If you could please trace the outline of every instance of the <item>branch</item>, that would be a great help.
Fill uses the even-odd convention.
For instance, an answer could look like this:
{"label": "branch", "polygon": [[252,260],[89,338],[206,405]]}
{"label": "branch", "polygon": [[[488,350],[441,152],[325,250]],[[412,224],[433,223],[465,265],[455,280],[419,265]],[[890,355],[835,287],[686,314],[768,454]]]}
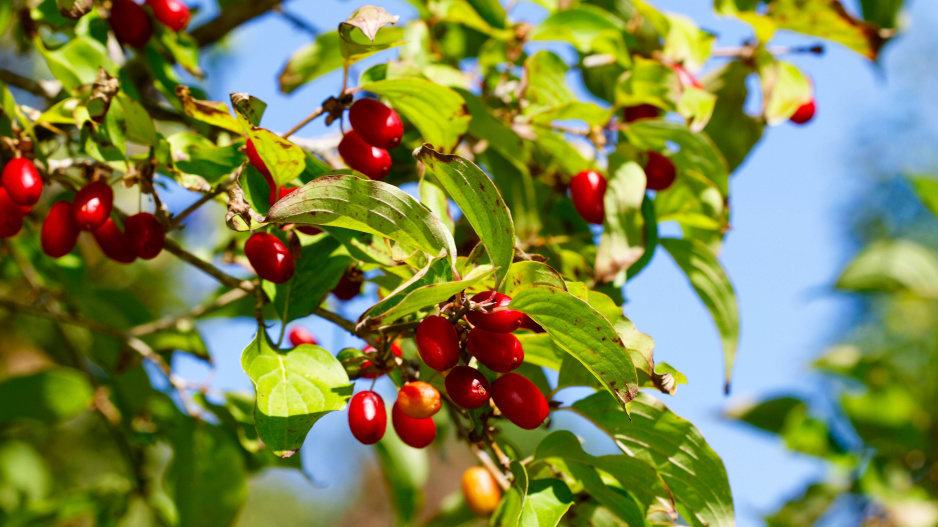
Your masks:
{"label": "branch", "polygon": [[[766,51],[775,56],[783,55],[811,53],[820,55],[824,53],[824,47],[821,43],[809,46],[781,46],[767,47]],[[746,59],[752,58],[757,48],[755,45],[746,45],[741,47],[719,48],[712,50],[711,57],[740,57]]]}
{"label": "branch", "polygon": [[188,252],[174,241],[170,239],[166,239],[164,249],[178,257],[181,260],[197,268],[216,279],[222,284],[233,289],[243,289],[244,291],[251,292],[255,289],[255,285],[251,282],[246,280],[242,280],[225,273],[209,263]]}
{"label": "branch", "polygon": [[280,5],[282,0],[256,0],[240,3],[237,8],[224,8],[218,17],[190,31],[190,35],[195,39],[199,47],[209,46],[219,41],[234,29],[251,20],[264,14]]}
{"label": "branch", "polygon": [[176,327],[182,321],[195,319],[219,309],[227,305],[246,297],[248,294],[245,290],[238,288],[227,292],[210,302],[196,307],[185,313],[172,316],[137,326],[133,328],[129,331],[129,335],[136,337],[140,337],[161,331],[167,329]]}
{"label": "branch", "polygon": [[357,336],[356,325],[355,323],[344,318],[339,315],[321,307],[317,307],[313,312],[314,314],[331,322],[341,327],[353,335]]}
{"label": "branch", "polygon": [[319,107],[314,111],[307,117],[302,121],[292,128],[282,136],[284,139],[288,139],[292,135],[319,116],[324,112],[324,107]]}
{"label": "branch", "polygon": [[61,89],[61,83],[54,81],[38,82],[5,69],[0,69],[0,81],[33,94],[33,95],[47,99],[54,99],[56,95]]}
{"label": "branch", "polygon": [[190,215],[207,203],[219,195],[227,191],[233,182],[237,180],[241,173],[240,169],[234,171],[230,177],[216,186],[212,191],[207,193],[190,206],[172,218],[170,224],[167,229],[168,232],[180,228],[181,223]]}

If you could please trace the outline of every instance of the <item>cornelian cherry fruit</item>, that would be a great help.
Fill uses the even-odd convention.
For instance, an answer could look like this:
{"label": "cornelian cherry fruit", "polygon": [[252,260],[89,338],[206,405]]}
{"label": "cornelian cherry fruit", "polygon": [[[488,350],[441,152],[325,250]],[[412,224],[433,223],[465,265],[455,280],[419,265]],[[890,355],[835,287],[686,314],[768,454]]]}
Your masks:
{"label": "cornelian cherry fruit", "polygon": [[607,187],[607,181],[602,175],[594,170],[579,172],[571,181],[570,186],[571,196],[576,210],[585,221],[595,224],[602,224],[605,218],[604,197]]}
{"label": "cornelian cherry fruit", "polygon": [[384,179],[389,173],[392,163],[390,155],[386,150],[373,146],[364,141],[354,129],[345,134],[338,147],[339,153],[348,166],[374,180]]}
{"label": "cornelian cherry fruit", "polygon": [[514,370],[522,364],[524,357],[523,347],[517,337],[510,333],[499,333],[486,330],[477,326],[470,331],[467,342],[468,349],[479,362],[488,368],[499,373],[504,373]]}
{"label": "cornelian cherry fruit", "polygon": [[814,118],[816,111],[816,102],[812,97],[812,100],[804,104],[797,109],[790,119],[793,123],[800,124],[805,124]]}
{"label": "cornelian cherry fruit", "polygon": [[361,292],[363,281],[363,275],[358,272],[346,272],[342,277],[332,292],[340,300],[347,301],[358,296]]}
{"label": "cornelian cherry fruit", "polygon": [[483,517],[489,516],[496,510],[501,498],[501,490],[493,475],[483,467],[471,467],[464,472],[461,482],[461,486],[466,504],[476,515]]}
{"label": "cornelian cherry fruit", "polygon": [[527,315],[525,314],[522,319],[521,328],[530,330],[536,333],[544,333],[545,331],[541,326]]}
{"label": "cornelian cherry fruit", "polygon": [[189,23],[191,14],[188,6],[180,0],[147,0],[147,3],[151,8],[157,20],[175,32],[179,32],[185,30]]}
{"label": "cornelian cherry fruit", "polygon": [[274,283],[285,283],[294,275],[295,265],[292,254],[282,241],[269,233],[254,233],[245,244],[244,251],[246,256],[259,277]]}
{"label": "cornelian cherry fruit", "polygon": [[431,417],[439,411],[441,406],[441,399],[439,391],[434,387],[426,382],[418,381],[413,381],[405,384],[400,390],[398,396],[397,403],[400,407],[402,412],[409,417],[421,419]]}
{"label": "cornelian cherry fruit", "polygon": [[521,375],[514,373],[507,373],[494,381],[492,385],[492,397],[496,405],[504,416],[510,421],[521,428],[530,430],[538,427],[547,417],[549,413],[549,407],[545,397],[531,381]]}
{"label": "cornelian cherry fruit", "polygon": [[486,303],[495,302],[492,306],[482,309],[474,310],[467,314],[467,319],[475,326],[494,332],[509,333],[519,327],[523,316],[521,312],[503,308],[509,305],[511,298],[504,294],[493,291],[488,291],[475,294],[470,301],[477,303]]}
{"label": "cornelian cherry fruit", "polygon": [[2,184],[11,200],[18,205],[30,207],[39,201],[43,187],[43,182],[33,162],[23,158],[15,158],[7,163],[2,172]]}
{"label": "cornelian cherry fruit", "polygon": [[318,345],[318,342],[312,333],[301,327],[294,327],[289,334],[289,338],[291,345],[295,347],[304,344]]}
{"label": "cornelian cherry fruit", "polygon": [[0,186],[0,238],[8,238],[14,236],[19,232],[23,225],[24,215],[20,207],[10,198],[6,189]]}
{"label": "cornelian cherry fruit", "polygon": [[133,262],[136,258],[136,256],[125,233],[121,231],[112,219],[107,218],[105,222],[99,227],[91,231],[94,237],[105,256],[119,263],[128,264]]}
{"label": "cornelian cherry fruit", "polygon": [[41,234],[41,245],[45,254],[53,258],[59,258],[71,252],[74,248],[80,231],[73,217],[70,203],[66,201],[60,201],[53,205],[43,223]]}
{"label": "cornelian cherry fruit", "polygon": [[159,255],[165,244],[165,231],[157,219],[150,213],[142,212],[127,218],[125,222],[125,232],[131,247],[137,257],[147,260],[152,259]]}
{"label": "cornelian cherry fruit", "polygon": [[483,374],[476,369],[468,366],[457,366],[448,373],[445,379],[445,386],[447,394],[458,406],[469,409],[475,409],[484,406],[490,398],[490,384]]}
{"label": "cornelian cherry fruit", "polygon": [[354,395],[350,401],[348,414],[350,430],[355,438],[362,443],[368,445],[378,442],[383,436],[386,430],[387,416],[383,399],[376,393],[372,391],[363,391]]}
{"label": "cornelian cherry fruit", "polygon": [[109,21],[114,34],[121,43],[137,48],[143,48],[151,37],[153,32],[152,22],[144,8],[132,0],[113,0],[111,9]]}
{"label": "cornelian cherry fruit", "polygon": [[349,121],[354,131],[369,145],[382,149],[388,150],[396,147],[400,144],[403,134],[403,125],[397,113],[389,107],[374,99],[368,98],[362,98],[353,103],[349,111]]}
{"label": "cornelian cherry fruit", "polygon": [[408,416],[401,409],[399,400],[392,408],[392,424],[397,434],[404,443],[414,448],[423,448],[432,443],[436,436],[436,425],[432,418],[413,418]]}
{"label": "cornelian cherry fruit", "polygon": [[630,123],[638,120],[656,118],[660,117],[661,111],[658,107],[650,104],[641,104],[624,108],[624,121]]}
{"label": "cornelian cherry fruit", "polygon": [[[398,344],[395,342],[391,344],[391,350],[394,355],[398,357],[402,357],[402,350]],[[383,373],[377,374],[373,373],[364,373],[361,378],[372,379],[385,374]],[[363,348],[364,354],[376,353],[377,349],[369,345]],[[364,361],[361,366],[362,370],[373,364],[371,361]]]}
{"label": "cornelian cherry fruit", "polygon": [[88,184],[78,191],[72,204],[72,209],[75,220],[80,229],[92,231],[103,225],[110,216],[113,203],[113,191],[107,183],[99,180]]}
{"label": "cornelian cherry fruit", "polygon": [[424,319],[418,326],[415,339],[418,351],[424,362],[431,368],[438,371],[445,371],[457,365],[460,351],[458,336],[454,327],[446,318],[439,316],[431,316]]}
{"label": "cornelian cherry fruit", "polygon": [[676,178],[676,168],[672,161],[667,157],[656,152],[647,152],[647,160],[644,169],[646,175],[647,183],[646,187],[648,190],[663,191],[670,187],[674,182]]}

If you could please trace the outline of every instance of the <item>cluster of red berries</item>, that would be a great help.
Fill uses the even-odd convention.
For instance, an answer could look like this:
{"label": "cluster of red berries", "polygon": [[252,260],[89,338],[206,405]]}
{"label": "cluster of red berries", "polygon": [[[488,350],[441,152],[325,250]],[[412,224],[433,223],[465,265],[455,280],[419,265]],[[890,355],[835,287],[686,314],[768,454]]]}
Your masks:
{"label": "cluster of red berries", "polygon": [[364,98],[353,103],[349,110],[349,119],[352,129],[344,135],[338,147],[338,151],[348,166],[374,180],[380,180],[388,175],[392,162],[388,150],[395,148],[400,144],[403,134],[403,125],[398,115],[394,110],[374,99]]}
{"label": "cluster of red berries", "polygon": [[[501,375],[492,383],[476,368],[459,364],[461,353],[461,340],[456,328],[448,319],[441,316],[429,316],[421,322],[416,331],[416,343],[419,355],[429,368],[446,373],[444,384],[448,396],[458,406],[468,409],[482,408],[492,399],[502,415],[519,427],[530,430],[538,427],[548,416],[549,408],[546,398],[530,380],[512,371],[522,364],[524,357],[522,345],[512,332],[522,327],[525,317],[521,312],[508,309],[511,298],[498,292],[490,291],[476,294],[470,301],[485,306],[467,313],[466,318],[471,325],[465,344],[469,352],[480,364]],[[436,436],[436,427],[431,417],[440,409],[440,394],[431,384],[415,380],[402,386],[392,410],[392,424],[399,437],[408,445],[419,449],[429,445]],[[383,399],[374,391],[363,391],[353,396],[349,410],[349,422],[352,433],[361,443],[372,444],[382,438],[387,424]],[[400,348],[391,351],[400,357]]]}
{"label": "cluster of red berries", "polygon": [[[110,25],[119,42],[137,48],[143,48],[151,37],[153,32],[153,26],[149,15],[144,8],[133,0],[113,0],[110,11]],[[187,5],[180,0],[145,0],[156,20],[176,32],[185,31],[190,19],[190,11]]]}

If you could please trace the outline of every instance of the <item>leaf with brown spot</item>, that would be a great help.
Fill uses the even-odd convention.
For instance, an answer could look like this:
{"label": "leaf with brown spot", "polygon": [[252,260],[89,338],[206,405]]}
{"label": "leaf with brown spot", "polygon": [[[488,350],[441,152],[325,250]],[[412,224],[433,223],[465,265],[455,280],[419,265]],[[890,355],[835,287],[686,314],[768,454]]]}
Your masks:
{"label": "leaf with brown spot", "polygon": [[226,104],[222,102],[206,101],[192,98],[189,87],[184,85],[176,85],[176,94],[183,106],[184,112],[189,116],[197,120],[240,134],[244,131],[238,121],[231,114]]}

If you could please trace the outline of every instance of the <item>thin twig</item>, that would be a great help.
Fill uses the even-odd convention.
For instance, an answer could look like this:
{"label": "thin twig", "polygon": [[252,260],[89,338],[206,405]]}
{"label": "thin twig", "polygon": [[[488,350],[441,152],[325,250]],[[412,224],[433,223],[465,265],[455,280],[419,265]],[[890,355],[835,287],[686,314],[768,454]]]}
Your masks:
{"label": "thin twig", "polygon": [[55,98],[56,94],[61,90],[61,83],[50,82],[49,85],[58,84],[58,89],[53,91],[50,87],[48,88],[41,83],[8,70],[4,69],[0,69],[0,80],[6,84],[10,85],[28,92],[36,96],[51,100]]}
{"label": "thin twig", "polygon": [[470,447],[471,451],[480,462],[492,475],[496,480],[503,491],[508,491],[510,487],[510,483],[503,473],[498,468],[487,454],[476,444],[471,444]]}
{"label": "thin twig", "polygon": [[218,280],[221,284],[231,288],[239,288],[251,293],[255,288],[255,284],[247,280],[242,280],[225,273],[209,263],[188,252],[174,241],[167,239],[164,247],[166,251],[176,256],[180,259]]}
{"label": "thin twig", "polygon": [[266,13],[281,4],[281,0],[255,0],[251,2],[240,2],[237,7],[222,10],[217,17],[190,31],[190,35],[194,38],[199,47],[204,47],[218,42],[234,29],[249,21]]}
{"label": "thin twig", "polygon": [[210,302],[196,307],[185,313],[175,315],[151,322],[134,327],[128,332],[132,336],[139,337],[158,332],[167,329],[176,327],[181,321],[188,320],[193,320],[205,315],[246,297],[249,294],[243,289],[237,288],[227,292]]}
{"label": "thin twig", "polygon": [[[766,51],[775,56],[781,55],[800,54],[810,53],[817,54],[824,54],[824,47],[821,43],[809,46],[776,46],[766,48]],[[718,48],[711,51],[711,57],[751,57],[755,52],[757,46],[749,45],[744,46],[724,48]]]}
{"label": "thin twig", "polygon": [[315,110],[308,116],[302,121],[281,136],[286,139],[298,131],[318,117],[324,113],[324,108],[321,106]]}

